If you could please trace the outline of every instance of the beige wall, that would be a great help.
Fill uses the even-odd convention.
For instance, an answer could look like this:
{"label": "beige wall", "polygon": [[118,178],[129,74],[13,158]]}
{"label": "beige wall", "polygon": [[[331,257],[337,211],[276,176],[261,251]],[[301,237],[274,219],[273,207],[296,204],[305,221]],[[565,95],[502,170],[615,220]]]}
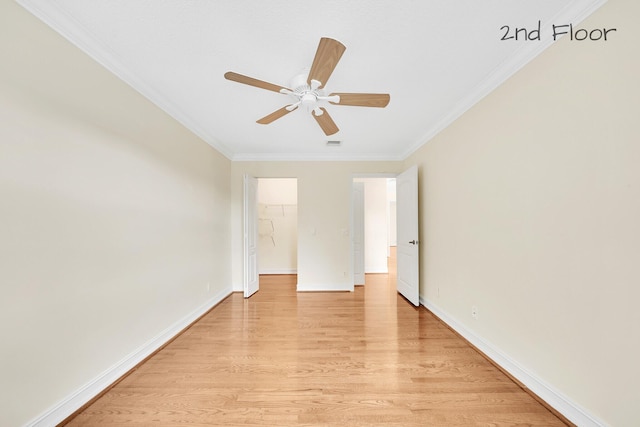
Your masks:
{"label": "beige wall", "polygon": [[298,287],[302,290],[346,290],[352,287],[351,267],[350,216],[351,184],[354,174],[373,173],[396,173],[401,171],[401,162],[233,162],[231,178],[232,198],[232,265],[234,290],[242,290],[242,187],[244,173],[260,178],[297,178],[298,186]]}
{"label": "beige wall", "polygon": [[[637,420],[638,345],[640,262],[640,154],[636,121],[640,107],[637,2],[610,0],[584,26],[619,28],[608,43],[560,41],[404,162],[230,162],[10,1],[0,3],[0,310],[1,359],[0,425],[22,425],[56,404],[194,310],[231,289],[242,290],[242,176],[299,178],[299,282],[305,289],[344,289],[350,287],[350,184],[354,174],[396,173],[413,164],[420,165],[421,203],[421,294],[426,300],[592,414],[610,425],[634,425]],[[470,316],[472,304],[480,309],[477,321]]]}
{"label": "beige wall", "polygon": [[230,292],[230,162],[11,1],[0,3],[0,375],[0,426],[18,426],[29,422],[71,395],[207,302]]}
{"label": "beige wall", "polygon": [[[409,158],[404,165],[420,165],[421,254],[421,295],[429,302],[594,416],[613,427],[639,425],[640,341],[640,175],[640,145],[638,121],[640,110],[640,28],[637,23],[640,7],[639,2],[611,0],[579,27],[592,28],[618,28],[607,43],[563,40],[554,45]],[[471,318],[471,306],[478,306],[478,320]]]}

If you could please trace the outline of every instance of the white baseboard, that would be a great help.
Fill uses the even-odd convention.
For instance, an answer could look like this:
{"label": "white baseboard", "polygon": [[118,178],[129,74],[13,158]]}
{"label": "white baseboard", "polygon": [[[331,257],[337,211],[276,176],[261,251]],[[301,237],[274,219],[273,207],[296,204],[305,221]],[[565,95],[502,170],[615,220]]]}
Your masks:
{"label": "white baseboard", "polygon": [[100,393],[173,338],[197,319],[233,292],[230,288],[222,291],[212,297],[199,307],[172,325],[104,372],[39,416],[25,425],[29,427],[44,427],[55,426],[64,420]]}
{"label": "white baseboard", "polygon": [[327,283],[319,284],[311,284],[297,283],[297,292],[321,292],[344,291],[348,291],[350,292],[354,290],[351,284],[340,283],[326,284]]}
{"label": "white baseboard", "polygon": [[271,274],[275,275],[286,274],[297,274],[297,269],[260,269],[259,274],[269,275]]}
{"label": "white baseboard", "polygon": [[550,385],[527,370],[518,363],[491,344],[477,335],[432,302],[420,297],[420,303],[437,316],[444,322],[476,347],[494,362],[506,371],[548,404],[576,425],[582,427],[604,427],[608,425],[597,418]]}
{"label": "white baseboard", "polygon": [[365,269],[365,274],[388,274],[389,272],[388,268],[380,268],[376,269],[372,268],[373,269]]}

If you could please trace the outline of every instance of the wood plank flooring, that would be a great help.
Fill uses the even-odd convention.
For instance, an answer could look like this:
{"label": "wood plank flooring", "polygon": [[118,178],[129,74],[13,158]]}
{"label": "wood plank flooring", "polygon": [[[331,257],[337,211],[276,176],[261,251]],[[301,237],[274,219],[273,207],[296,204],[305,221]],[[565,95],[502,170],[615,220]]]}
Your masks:
{"label": "wood plank flooring", "polygon": [[295,293],[296,276],[262,276],[259,292],[246,301],[239,292],[230,296],[175,340],[70,421],[68,426],[118,425],[263,426],[561,426],[565,424],[507,377],[423,307],[416,309],[396,293],[394,275],[367,275],[366,285],[350,293]]}

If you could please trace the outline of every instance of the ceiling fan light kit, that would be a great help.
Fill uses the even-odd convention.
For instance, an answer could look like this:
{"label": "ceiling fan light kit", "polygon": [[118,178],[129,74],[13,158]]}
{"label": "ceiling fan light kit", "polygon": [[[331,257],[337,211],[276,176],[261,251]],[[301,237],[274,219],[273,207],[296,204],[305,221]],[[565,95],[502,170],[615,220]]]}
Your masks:
{"label": "ceiling fan light kit", "polygon": [[356,93],[328,93],[324,88],[346,48],[343,44],[336,40],[329,38],[321,38],[311,67],[308,73],[303,72],[292,79],[290,85],[293,89],[277,85],[233,72],[227,72],[224,76],[228,80],[276,92],[290,97],[293,102],[258,120],[258,124],[268,124],[301,107],[307,112],[311,114],[327,136],[337,133],[339,129],[326,110],[329,104],[338,105],[358,106],[384,108],[390,101],[390,94]]}

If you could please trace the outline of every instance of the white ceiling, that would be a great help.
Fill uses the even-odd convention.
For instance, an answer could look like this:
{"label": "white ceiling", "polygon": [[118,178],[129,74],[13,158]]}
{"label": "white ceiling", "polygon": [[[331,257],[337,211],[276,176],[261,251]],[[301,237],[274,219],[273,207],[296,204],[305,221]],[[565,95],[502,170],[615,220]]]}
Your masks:
{"label": "white ceiling", "polygon": [[[601,0],[409,0],[384,1],[352,0],[305,1],[301,0],[239,0],[233,1],[185,0],[17,0],[21,4],[232,160],[400,160],[405,158],[553,42],[551,24],[579,23],[605,1]],[[347,48],[325,88],[330,92],[360,92],[389,93],[392,99],[385,109],[331,105],[328,110],[341,131],[327,138],[313,118],[301,108],[266,126],[255,121],[289,103],[288,96],[223,79],[224,72],[232,71],[287,87],[292,77],[311,65],[321,36],[340,40]],[[542,22],[541,41],[501,41],[504,25],[534,29]],[[327,147],[326,140],[341,140],[341,147]]]}

